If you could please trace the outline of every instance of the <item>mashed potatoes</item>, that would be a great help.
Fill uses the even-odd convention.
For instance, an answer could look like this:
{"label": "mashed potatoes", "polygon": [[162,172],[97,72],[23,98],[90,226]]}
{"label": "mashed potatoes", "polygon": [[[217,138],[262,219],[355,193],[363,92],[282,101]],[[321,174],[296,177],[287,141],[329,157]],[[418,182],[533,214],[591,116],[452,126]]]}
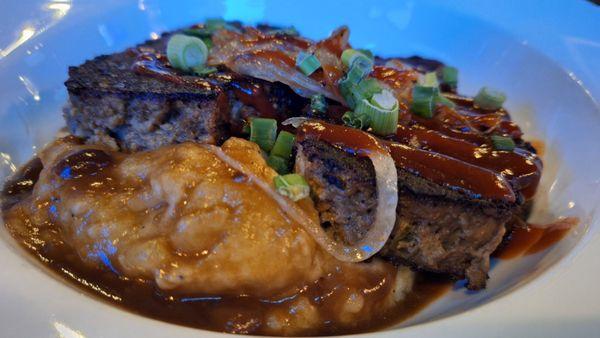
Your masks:
{"label": "mashed potatoes", "polygon": [[[253,319],[262,326],[262,331],[274,334],[289,334],[304,332],[330,321],[347,325],[379,315],[402,299],[412,284],[412,273],[402,269],[400,274],[391,264],[376,260],[366,263],[342,263],[327,254],[300,226],[289,219],[277,203],[247,177],[226,165],[208,147],[191,143],[169,146],[154,151],[129,154],[116,153],[96,146],[80,145],[72,139],[62,139],[49,146],[40,156],[44,168],[31,196],[10,211],[25,210],[31,222],[20,223],[23,228],[35,223],[42,237],[57,228],[62,240],[69,244],[85,264],[111,270],[128,278],[154,281],[159,288],[174,294],[254,297],[264,302],[273,302],[273,306]],[[266,165],[258,146],[247,141],[233,138],[227,141],[221,148],[228,156],[241,163],[260,179],[270,183],[276,173]],[[307,198],[302,204],[308,215],[317,218],[316,212]],[[13,225],[21,218],[14,216]]]}

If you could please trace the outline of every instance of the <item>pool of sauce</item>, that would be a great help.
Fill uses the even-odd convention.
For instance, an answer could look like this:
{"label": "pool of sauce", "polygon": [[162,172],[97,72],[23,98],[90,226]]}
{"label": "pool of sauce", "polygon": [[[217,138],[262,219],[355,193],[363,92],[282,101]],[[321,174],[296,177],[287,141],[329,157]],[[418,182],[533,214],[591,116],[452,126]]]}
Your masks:
{"label": "pool of sauce", "polygon": [[511,259],[525,255],[534,254],[545,250],[561,240],[579,223],[579,219],[574,217],[568,217],[557,221],[551,224],[547,224],[542,226],[533,224],[528,224],[524,227],[515,227],[510,233],[505,245],[501,245],[491,256],[502,259]]}
{"label": "pool of sauce", "polygon": [[[6,185],[2,195],[3,200],[12,199],[12,204],[4,204],[4,209],[25,223],[15,227],[8,218],[5,223],[8,229],[24,248],[35,256],[52,271],[87,293],[131,312],[159,320],[192,327],[217,331],[237,333],[266,334],[264,325],[267,314],[278,308],[289,312],[290,302],[301,296],[306,297],[315,306],[319,307],[319,326],[296,333],[304,335],[334,335],[372,331],[398,323],[412,316],[451,289],[452,282],[447,278],[426,274],[418,274],[413,290],[405,299],[376,318],[344,324],[331,320],[337,311],[331,300],[336,298],[345,299],[345,287],[355,284],[363,289],[365,281],[348,279],[343,271],[325,276],[305,286],[292,295],[274,295],[268,299],[242,295],[234,296],[171,293],[158,289],[153,282],[128,278],[107,264],[92,266],[83,263],[74,249],[61,237],[61,228],[47,220],[43,231],[29,219],[25,209],[15,202],[28,198],[42,167],[39,159],[34,159],[27,165]],[[111,177],[112,167],[122,159],[120,155],[99,148],[76,151],[63,159],[51,170],[67,183],[68,189],[100,193],[122,188]],[[366,276],[368,286],[362,291],[369,301],[381,301],[389,294],[396,268],[389,265],[384,272]]]}

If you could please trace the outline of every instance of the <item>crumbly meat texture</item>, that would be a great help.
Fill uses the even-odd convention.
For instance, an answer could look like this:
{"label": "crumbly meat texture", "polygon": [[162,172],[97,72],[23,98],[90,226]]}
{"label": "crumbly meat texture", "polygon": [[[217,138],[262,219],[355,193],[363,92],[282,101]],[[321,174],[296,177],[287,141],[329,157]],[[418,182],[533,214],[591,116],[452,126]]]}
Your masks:
{"label": "crumbly meat texture", "polygon": [[303,172],[311,188],[311,195],[319,212],[321,224],[337,238],[351,244],[360,241],[373,221],[377,202],[377,192],[373,164],[367,159],[359,159],[349,156],[339,156],[340,151],[326,143],[312,140],[307,140],[297,145],[296,165],[298,170]]}
{"label": "crumbly meat texture", "polygon": [[[421,270],[450,274],[457,278],[466,278],[470,289],[480,289],[485,287],[489,268],[489,257],[501,241],[505,232],[505,225],[516,211],[515,207],[502,202],[469,199],[457,193],[398,168],[399,199],[396,224],[391,238],[379,254],[398,263],[406,264]],[[342,234],[349,241],[361,236],[368,230],[373,220],[373,211],[376,206],[375,172],[369,160],[355,157],[324,142],[315,140],[305,140],[297,144],[296,159],[301,166],[309,184],[322,222],[333,228],[334,233]]]}
{"label": "crumbly meat texture", "polygon": [[247,117],[259,115],[259,108],[251,102],[242,102],[236,95],[236,91],[243,91],[253,87],[261,87],[264,94],[260,98],[270,105],[276,117],[282,119],[291,111],[299,111],[307,102],[281,83],[271,83],[238,75],[223,69],[202,79],[178,74],[181,83],[151,76],[138,74],[133,70],[137,51],[165,54],[169,34],[165,34],[160,39],[148,41],[124,52],[99,56],[77,67],[69,67],[69,79],[65,82],[69,95],[69,103],[64,110],[64,116],[71,134],[87,139],[89,143],[100,143],[126,151],[136,151],[154,149],[164,145],[189,141],[213,144],[219,144],[231,135],[236,135],[241,129],[241,121]]}

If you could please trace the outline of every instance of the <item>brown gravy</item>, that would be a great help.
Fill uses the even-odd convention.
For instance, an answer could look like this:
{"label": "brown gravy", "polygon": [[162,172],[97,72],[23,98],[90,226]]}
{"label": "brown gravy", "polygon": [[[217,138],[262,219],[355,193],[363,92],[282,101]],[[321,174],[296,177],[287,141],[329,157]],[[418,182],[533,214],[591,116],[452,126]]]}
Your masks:
{"label": "brown gravy", "polygon": [[493,257],[504,259],[510,259],[526,255],[538,253],[550,247],[565,237],[580,221],[576,218],[570,217],[558,221],[552,224],[544,226],[544,228],[537,227],[530,225],[524,228],[520,227],[515,228],[509,236],[509,240],[505,245],[500,247],[493,253]]}
{"label": "brown gravy", "polygon": [[[168,294],[160,291],[151,283],[127,279],[108,270],[93,269],[81,264],[80,259],[65,243],[61,245],[42,248],[37,248],[40,256],[49,260],[46,264],[53,272],[57,273],[74,285],[89,294],[134,313],[155,319],[185,326],[209,330],[236,333],[248,333],[261,334],[260,323],[256,320],[269,310],[279,307],[287,309],[285,302],[293,299],[262,300],[251,297],[226,297],[197,295],[185,296]],[[431,275],[419,275],[413,290],[402,304],[377,321],[356,323],[354,327],[340,327],[333,324],[324,317],[321,328],[304,332],[303,335],[329,335],[355,333],[375,330],[398,323],[412,316],[449,290],[452,284],[450,280]],[[323,295],[317,283],[307,286],[303,293],[309,296],[314,305],[319,303],[319,298],[324,296],[335,297],[336,293]]]}
{"label": "brown gravy", "polygon": [[[383,301],[391,289],[396,269],[389,265],[385,273],[376,273],[366,277],[368,281],[345,278],[346,284],[341,283],[337,276],[345,273],[329,275],[305,286],[291,296],[277,295],[267,299],[242,295],[234,296],[171,293],[161,290],[152,282],[127,278],[107,265],[91,266],[83,263],[73,247],[62,239],[60,226],[45,222],[46,236],[41,238],[38,227],[29,220],[27,214],[17,205],[18,217],[26,226],[15,227],[6,221],[7,227],[21,245],[44,263],[47,267],[87,293],[131,312],[171,323],[209,330],[236,333],[267,334],[265,327],[266,315],[277,309],[289,311],[290,303],[299,297],[306,297],[313,306],[320,307],[319,326],[293,334],[312,335],[335,335],[371,331],[395,324],[412,316],[450,289],[453,282],[447,278],[426,274],[418,274],[413,289],[405,299],[373,319],[341,324],[327,318],[334,318],[338,310],[330,305],[326,298],[347,298],[346,286],[359,285],[369,285],[361,291],[372,299]],[[111,167],[119,158],[113,159],[103,150],[90,149],[73,153],[53,168],[55,173],[74,185],[90,186],[98,180],[105,181],[110,175]],[[7,184],[2,197],[12,196],[21,199],[27,198],[36,180],[41,168],[39,160],[33,160],[15,179]]]}

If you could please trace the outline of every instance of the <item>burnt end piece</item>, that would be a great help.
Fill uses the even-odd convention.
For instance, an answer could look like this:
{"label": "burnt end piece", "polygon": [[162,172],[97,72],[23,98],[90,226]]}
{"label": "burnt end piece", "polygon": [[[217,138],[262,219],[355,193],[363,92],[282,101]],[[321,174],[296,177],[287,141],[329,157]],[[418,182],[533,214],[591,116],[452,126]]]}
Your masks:
{"label": "burnt end piece", "polygon": [[[392,235],[379,255],[396,262],[408,265],[420,270],[450,274],[457,278],[466,278],[470,289],[485,288],[489,267],[489,256],[501,242],[505,231],[505,225],[516,212],[516,207],[503,202],[470,199],[455,191],[441,186],[398,168],[399,194],[396,224]],[[310,186],[322,223],[332,228],[334,233],[343,235],[348,243],[359,239],[369,229],[377,202],[374,170],[370,160],[356,157],[321,141],[305,140],[297,144],[297,170],[303,172]]]}

